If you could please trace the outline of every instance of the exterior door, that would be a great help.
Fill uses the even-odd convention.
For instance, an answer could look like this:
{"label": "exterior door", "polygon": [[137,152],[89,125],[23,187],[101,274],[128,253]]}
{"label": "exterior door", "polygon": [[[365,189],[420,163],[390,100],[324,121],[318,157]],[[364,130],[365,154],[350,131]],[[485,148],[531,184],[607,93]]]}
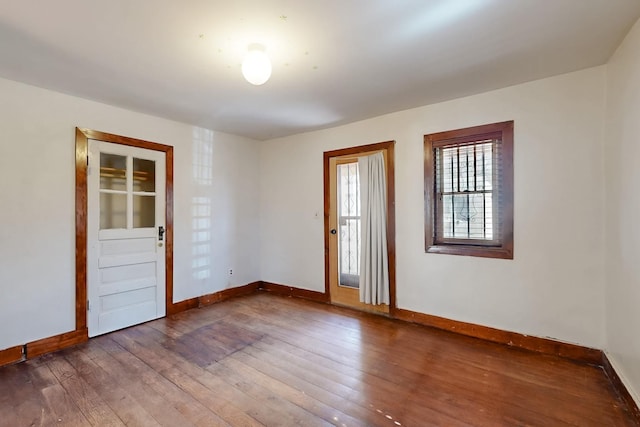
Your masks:
{"label": "exterior door", "polygon": [[166,202],[165,197],[165,153],[157,151],[89,139],[88,193],[87,304],[89,337],[95,336],[165,316],[165,250],[164,239]]}
{"label": "exterior door", "polygon": [[355,153],[342,156],[333,156],[329,158],[329,216],[328,231],[329,253],[328,268],[330,297],[333,304],[344,305],[366,311],[389,313],[389,306],[385,304],[377,305],[367,304],[360,302],[359,287],[360,260],[361,250],[361,208],[360,204],[358,158],[382,151],[388,165],[388,155],[387,150],[376,150]]}

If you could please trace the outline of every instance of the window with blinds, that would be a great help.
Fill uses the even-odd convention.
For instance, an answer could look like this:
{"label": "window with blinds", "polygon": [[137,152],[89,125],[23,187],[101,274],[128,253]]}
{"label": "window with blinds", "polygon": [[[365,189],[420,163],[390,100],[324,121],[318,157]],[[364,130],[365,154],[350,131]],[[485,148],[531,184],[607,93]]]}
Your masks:
{"label": "window with blinds", "polygon": [[427,252],[504,258],[513,259],[513,121],[432,134],[425,136],[425,211],[426,248]]}

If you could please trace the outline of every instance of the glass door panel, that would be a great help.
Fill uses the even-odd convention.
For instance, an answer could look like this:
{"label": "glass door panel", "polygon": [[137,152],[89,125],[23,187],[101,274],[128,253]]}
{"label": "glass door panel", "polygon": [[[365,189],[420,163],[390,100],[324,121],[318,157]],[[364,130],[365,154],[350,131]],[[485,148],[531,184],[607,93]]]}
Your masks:
{"label": "glass door panel", "polygon": [[155,192],[155,162],[151,160],[133,158],[133,191],[138,192]]}
{"label": "glass door panel", "polygon": [[155,227],[155,196],[141,195],[133,195],[133,228],[140,228]]}
{"label": "glass door panel", "polygon": [[105,153],[100,153],[100,189],[123,191],[126,191],[126,156],[117,155]]}
{"label": "glass door panel", "polygon": [[100,207],[100,229],[123,229],[127,228],[127,156],[105,153],[100,153],[100,195],[99,199]]}
{"label": "glass door panel", "polygon": [[360,254],[360,239],[361,233],[359,179],[358,166],[357,162],[337,164],[338,186],[338,227],[339,237],[338,241],[339,285],[354,288],[359,288]]}
{"label": "glass door panel", "polygon": [[155,174],[156,166],[155,161],[133,157],[132,165],[133,165],[132,179],[133,183],[133,228],[148,228],[155,227],[156,207],[156,199],[155,195],[156,183],[156,178]]}
{"label": "glass door panel", "polygon": [[127,226],[127,214],[126,209],[127,201],[126,194],[118,194],[101,192],[99,201],[100,205],[100,229],[125,229]]}

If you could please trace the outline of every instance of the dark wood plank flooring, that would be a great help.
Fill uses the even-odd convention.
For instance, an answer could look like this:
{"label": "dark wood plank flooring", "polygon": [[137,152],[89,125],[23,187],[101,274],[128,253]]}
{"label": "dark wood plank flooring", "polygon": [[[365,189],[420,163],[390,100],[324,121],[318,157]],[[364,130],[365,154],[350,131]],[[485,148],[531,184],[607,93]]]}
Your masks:
{"label": "dark wood plank flooring", "polygon": [[86,426],[287,426],[291,425],[312,426],[634,426],[634,421],[601,369],[552,356],[541,355],[458,335],[331,306],[261,293],[257,293],[105,335],[73,348],[19,364],[0,368],[0,427],[53,425]]}

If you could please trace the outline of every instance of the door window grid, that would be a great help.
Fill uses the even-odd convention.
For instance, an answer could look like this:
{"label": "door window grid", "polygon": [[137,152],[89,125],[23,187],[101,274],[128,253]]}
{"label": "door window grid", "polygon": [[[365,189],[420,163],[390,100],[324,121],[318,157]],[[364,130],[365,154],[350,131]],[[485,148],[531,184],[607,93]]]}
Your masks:
{"label": "door window grid", "polygon": [[155,161],[107,153],[100,153],[100,195],[99,199],[100,207],[100,229],[118,229],[151,228],[155,227]]}

